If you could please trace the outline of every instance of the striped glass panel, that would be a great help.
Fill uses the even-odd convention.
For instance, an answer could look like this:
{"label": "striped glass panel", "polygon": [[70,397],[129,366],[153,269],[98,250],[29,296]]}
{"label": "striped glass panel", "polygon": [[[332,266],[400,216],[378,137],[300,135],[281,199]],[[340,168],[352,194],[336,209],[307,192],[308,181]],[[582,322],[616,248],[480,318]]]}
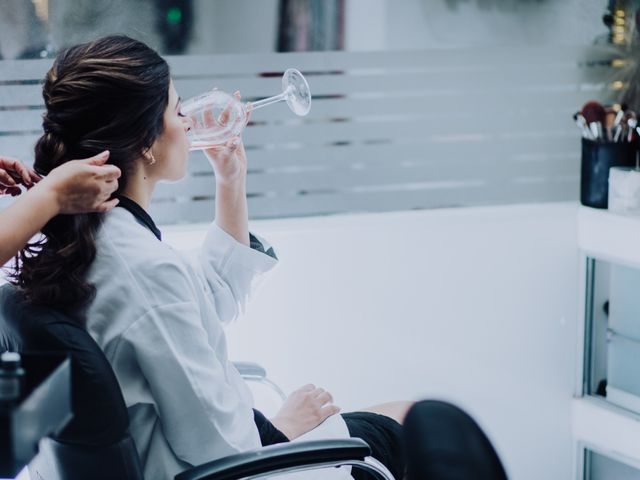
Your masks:
{"label": "striped glass panel", "polygon": [[[244,136],[249,160],[248,193],[252,218],[265,218],[414,209],[577,199],[579,168],[579,134],[570,116],[591,98],[610,103],[617,98],[621,71],[625,64],[617,50],[604,47],[511,47],[507,48],[447,49],[393,52],[317,52],[274,54],[182,56],[168,58],[179,94],[185,99],[214,87],[230,91],[241,90],[244,99],[252,100],[278,93],[282,71],[295,66],[307,76],[314,98],[311,113],[302,119],[294,116],[283,103],[255,112]],[[40,136],[43,104],[39,86],[51,60],[0,61],[0,152],[31,162],[34,141]],[[188,177],[181,182],[160,185],[151,212],[163,224],[204,221],[211,218],[215,193],[213,173],[202,152],[191,153]]]}

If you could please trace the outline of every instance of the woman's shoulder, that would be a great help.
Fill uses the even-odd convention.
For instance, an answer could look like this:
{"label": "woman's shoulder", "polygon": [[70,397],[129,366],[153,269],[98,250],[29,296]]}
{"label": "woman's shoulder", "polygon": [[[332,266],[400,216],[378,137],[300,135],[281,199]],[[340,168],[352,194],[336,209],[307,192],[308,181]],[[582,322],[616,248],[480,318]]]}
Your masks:
{"label": "woman's shoulder", "polygon": [[90,280],[97,288],[99,297],[123,297],[136,298],[141,305],[151,308],[167,304],[191,301],[197,288],[196,281],[191,268],[180,254],[159,240],[144,226],[138,223],[136,219],[125,210],[117,208],[107,214],[96,239],[96,256],[90,272]]}
{"label": "woman's shoulder", "polygon": [[[159,240],[149,228],[141,223],[129,212],[123,209],[116,208],[106,214],[102,226],[99,231],[96,240],[97,251],[96,260],[105,260],[112,263],[121,263],[132,271],[140,274],[147,279],[161,268],[166,275],[173,272],[186,274],[187,267],[183,256],[167,244]],[[154,281],[158,281],[162,278],[155,278]]]}

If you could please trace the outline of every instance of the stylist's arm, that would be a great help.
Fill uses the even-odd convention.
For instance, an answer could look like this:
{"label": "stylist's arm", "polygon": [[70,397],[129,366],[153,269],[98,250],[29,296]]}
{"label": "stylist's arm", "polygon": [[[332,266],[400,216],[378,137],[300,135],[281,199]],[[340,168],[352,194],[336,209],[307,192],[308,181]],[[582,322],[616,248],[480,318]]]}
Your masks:
{"label": "stylist's arm", "polygon": [[73,214],[95,212],[105,212],[113,208],[118,203],[118,199],[109,199],[118,186],[117,180],[121,172],[117,167],[105,164],[109,157],[109,152],[105,152],[87,159],[70,161],[53,170],[43,179],[15,159],[0,156],[0,194],[21,195],[21,185],[29,189],[24,195],[0,213],[0,265],[4,264],[22,248],[50,219],[59,214]]}

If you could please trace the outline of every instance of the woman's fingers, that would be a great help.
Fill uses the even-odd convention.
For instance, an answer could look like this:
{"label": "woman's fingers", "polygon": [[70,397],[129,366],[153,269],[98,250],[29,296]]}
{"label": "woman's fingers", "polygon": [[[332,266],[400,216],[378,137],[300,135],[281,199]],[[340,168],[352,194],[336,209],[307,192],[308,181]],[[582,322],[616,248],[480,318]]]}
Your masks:
{"label": "woman's fingers", "polygon": [[322,388],[318,387],[311,392],[311,396],[314,398],[318,397],[320,395],[326,391]]}
{"label": "woman's fingers", "polygon": [[16,160],[14,167],[15,171],[20,175],[22,183],[27,187],[32,187],[32,182],[31,177],[29,169],[20,162]]}
{"label": "woman's fingers", "polygon": [[[230,101],[222,112],[219,118],[219,125],[226,126],[229,120],[230,115],[233,107],[233,102]],[[234,92],[233,96],[239,101],[241,100],[240,90]],[[240,118],[236,118],[236,122],[240,120]]]}
{"label": "woman's fingers", "polygon": [[115,198],[110,200],[103,203],[96,208],[96,212],[103,213],[107,212],[114,208],[119,203],[119,199]]}
{"label": "woman's fingers", "polygon": [[99,165],[104,165],[108,159],[111,153],[107,150],[104,151],[92,157],[80,160],[80,162],[86,163],[92,165],[101,166]]}
{"label": "woman's fingers", "polygon": [[228,122],[232,106],[232,102],[229,102],[220,115],[218,119],[218,123],[222,126],[226,126],[227,122]]}
{"label": "woman's fingers", "polygon": [[32,181],[29,169],[17,159],[10,157],[0,156],[0,169],[11,176],[15,184],[20,183],[27,187],[32,187]]}
{"label": "woman's fingers", "polygon": [[13,187],[17,186],[16,182],[13,178],[7,171],[0,169],[0,185],[1,185],[5,187]]}
{"label": "woman's fingers", "polygon": [[333,399],[332,395],[328,392],[325,391],[318,395],[317,394],[316,400],[320,405],[324,405],[328,403],[332,403]]}
{"label": "woman's fingers", "polygon": [[121,170],[117,167],[113,165],[106,165],[99,167],[99,171],[100,178],[107,182],[111,182],[116,180],[120,178],[121,174]]}
{"label": "woman's fingers", "polygon": [[41,181],[42,179],[42,177],[37,173],[33,170],[30,170],[29,173],[32,184],[32,185],[37,183]]}
{"label": "woman's fingers", "polygon": [[215,117],[214,117],[212,109],[207,109],[204,111],[203,118],[204,126],[208,128],[211,127],[215,126],[217,122],[216,121]]}
{"label": "woman's fingers", "polygon": [[104,212],[113,208],[118,202],[110,198],[118,187],[118,179],[121,173],[119,169],[112,165],[104,164],[105,152],[101,155],[86,159],[69,161],[51,171],[43,181],[56,196],[59,207],[60,213],[69,214],[92,212]]}
{"label": "woman's fingers", "polygon": [[339,413],[341,410],[341,408],[335,405],[327,405],[320,410],[323,421],[330,416]]}
{"label": "woman's fingers", "polygon": [[113,183],[114,188],[106,188],[109,190],[109,194],[113,192],[117,187],[117,182],[113,182],[121,176],[121,170],[114,165],[107,165],[105,164],[109,158],[110,153],[107,149],[99,154],[89,158],[75,161],[82,164],[86,164],[96,177],[96,180],[108,183]]}
{"label": "woman's fingers", "polygon": [[119,184],[118,184],[117,180],[109,180],[105,182],[104,187],[104,194],[110,198],[113,194],[118,188]]}

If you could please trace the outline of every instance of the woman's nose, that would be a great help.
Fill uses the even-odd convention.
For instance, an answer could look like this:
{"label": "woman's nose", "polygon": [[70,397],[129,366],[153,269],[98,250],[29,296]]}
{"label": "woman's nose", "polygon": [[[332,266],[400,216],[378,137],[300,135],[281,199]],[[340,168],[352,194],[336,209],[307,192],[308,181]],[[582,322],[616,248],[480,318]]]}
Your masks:
{"label": "woman's nose", "polygon": [[190,117],[186,117],[182,120],[184,121],[184,125],[185,131],[189,131],[195,127],[195,120]]}

